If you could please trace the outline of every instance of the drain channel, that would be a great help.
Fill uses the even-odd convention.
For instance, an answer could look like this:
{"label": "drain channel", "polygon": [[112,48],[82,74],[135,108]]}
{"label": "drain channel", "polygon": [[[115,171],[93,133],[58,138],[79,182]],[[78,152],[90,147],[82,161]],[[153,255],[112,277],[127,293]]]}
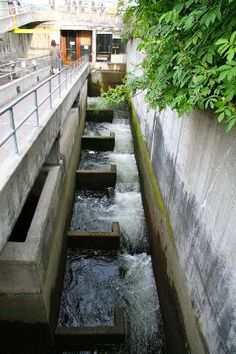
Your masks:
{"label": "drain channel", "polygon": [[[89,120],[86,124],[84,133],[86,137],[94,136],[101,141],[103,136],[107,137],[110,133],[115,132],[115,142],[114,151],[108,151],[97,145],[84,146],[81,156],[77,179],[71,223],[67,236],[68,242],[67,259],[58,325],[56,332],[56,342],[59,353],[72,352],[81,354],[87,351],[99,353],[127,353],[152,354],[164,353],[164,339],[157,292],[153,275],[148,243],[148,237],[138,179],[138,173],[133,151],[132,138],[129,125],[127,105],[113,109],[113,121],[100,122],[102,116],[96,110],[96,118],[94,122],[89,109]],[[113,183],[108,182],[110,176]],[[104,172],[104,182],[101,176]],[[97,102],[93,99],[92,105]]]}

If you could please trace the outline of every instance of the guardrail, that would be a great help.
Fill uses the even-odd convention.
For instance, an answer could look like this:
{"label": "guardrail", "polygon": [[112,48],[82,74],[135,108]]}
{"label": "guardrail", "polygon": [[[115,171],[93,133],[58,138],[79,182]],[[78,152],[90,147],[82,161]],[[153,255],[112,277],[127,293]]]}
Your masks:
{"label": "guardrail", "polygon": [[13,61],[9,61],[8,63],[0,64],[0,86],[1,84],[1,79],[9,79],[12,83],[13,79],[17,78],[22,77],[30,73],[46,66],[50,66],[50,56],[46,55],[44,56],[36,57],[34,58],[21,60]]}
{"label": "guardrail", "polygon": [[46,11],[50,9],[53,10],[58,10],[64,12],[75,14],[76,13],[96,12],[100,14],[104,13],[113,14],[117,11],[115,9],[118,1],[112,0],[106,0],[95,3],[95,1],[75,0],[68,0],[64,6],[61,1],[55,0],[49,0],[47,4],[25,3],[20,0],[0,0],[0,17],[15,15],[26,12],[33,11],[39,11],[41,10]]}
{"label": "guardrail", "polygon": [[48,6],[46,5],[34,4],[21,4],[23,3],[19,0],[14,1],[12,0],[8,1],[4,0],[0,0],[0,17],[4,17],[14,15],[31,11],[35,11],[44,10],[44,11],[48,9]]}
{"label": "guardrail", "polygon": [[[4,109],[0,110],[0,122],[5,119],[3,127],[1,125],[1,131],[6,131],[0,142],[0,148],[11,139],[13,140],[14,153],[19,153],[17,133],[22,126],[32,118],[35,122],[35,126],[39,126],[40,122],[40,115],[48,109],[52,110],[55,104],[55,100],[62,97],[62,93],[67,89],[68,85],[74,81],[84,65],[84,64],[89,62],[88,56],[84,56],[71,65],[63,69],[58,73],[45,80],[30,91],[6,106]],[[8,120],[9,124],[5,124]]]}

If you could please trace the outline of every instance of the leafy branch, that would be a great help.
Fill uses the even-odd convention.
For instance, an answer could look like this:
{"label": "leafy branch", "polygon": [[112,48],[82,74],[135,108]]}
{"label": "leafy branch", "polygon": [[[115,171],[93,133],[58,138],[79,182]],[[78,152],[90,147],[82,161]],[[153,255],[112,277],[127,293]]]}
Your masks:
{"label": "leafy branch", "polygon": [[124,99],[131,89],[131,94],[146,89],[146,97],[150,106],[161,110],[170,107],[178,111],[179,115],[185,115],[193,109],[212,109],[217,115],[218,122],[224,122],[227,132],[236,124],[236,19],[236,0],[173,0],[169,1],[163,0],[137,0],[135,4],[133,1],[120,1],[120,8],[123,8],[125,27],[123,36],[126,40],[134,38],[141,38],[140,50],[145,51],[145,57],[141,65],[142,71],[142,76],[127,79],[121,89],[117,88],[112,93],[113,97],[121,95]]}

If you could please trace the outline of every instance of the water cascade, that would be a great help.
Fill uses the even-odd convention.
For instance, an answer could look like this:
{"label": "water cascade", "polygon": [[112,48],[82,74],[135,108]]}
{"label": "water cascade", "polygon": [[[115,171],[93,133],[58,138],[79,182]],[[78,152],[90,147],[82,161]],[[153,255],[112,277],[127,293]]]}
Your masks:
{"label": "water cascade", "polygon": [[[79,169],[92,169],[109,168],[110,164],[115,164],[117,168],[117,180],[115,189],[111,188],[100,190],[79,189],[75,191],[73,210],[70,226],[70,230],[110,232],[112,222],[119,222],[121,233],[121,243],[119,252],[113,251],[88,250],[80,249],[68,249],[66,267],[59,319],[59,326],[69,327],[98,326],[114,326],[114,308],[120,307],[125,309],[126,327],[126,338],[123,344],[115,345],[103,345],[86,348],[86,346],[75,353],[112,353],[153,354],[164,353],[164,339],[157,292],[153,275],[148,243],[148,237],[139,185],[139,178],[133,150],[132,138],[128,118],[128,109],[126,105],[114,109],[114,118],[112,123],[102,123],[86,122],[84,134],[90,136],[95,135],[106,136],[113,132],[115,133],[115,148],[113,152],[106,152],[90,150],[82,150]],[[96,106],[97,99],[88,99],[88,106]]]}

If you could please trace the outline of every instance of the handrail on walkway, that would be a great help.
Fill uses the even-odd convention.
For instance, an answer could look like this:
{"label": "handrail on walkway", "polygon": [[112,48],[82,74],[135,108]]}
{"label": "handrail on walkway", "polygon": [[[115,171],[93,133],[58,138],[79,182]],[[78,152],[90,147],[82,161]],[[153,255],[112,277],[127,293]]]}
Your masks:
{"label": "handrail on walkway", "polygon": [[30,3],[24,3],[22,4],[21,0],[16,1],[10,0],[0,0],[0,17],[4,17],[8,16],[15,15],[23,13],[32,11],[47,10],[48,6],[47,5]]}
{"label": "handrail on walkway", "polygon": [[[9,139],[13,139],[14,152],[19,153],[17,133],[20,128],[32,117],[35,119],[35,125],[39,127],[40,121],[40,110],[45,102],[49,100],[49,109],[52,110],[56,99],[62,97],[62,92],[67,89],[68,84],[72,83],[75,79],[85,63],[89,62],[87,54],[78,60],[42,82],[29,92],[23,95],[6,106],[4,109],[0,110],[0,123],[2,118],[9,119],[10,125],[10,131],[6,132],[4,136],[0,141],[0,149]],[[33,100],[28,98],[33,96]],[[21,103],[21,106],[16,107]],[[26,108],[27,114],[25,111]]]}
{"label": "handrail on walkway", "polygon": [[48,55],[43,55],[45,56],[34,57],[34,58],[18,60],[14,61],[13,60],[8,62],[9,63],[0,64],[0,79],[7,78],[12,82],[12,81],[20,75],[21,77],[31,72],[44,67],[50,65],[50,56]]}

